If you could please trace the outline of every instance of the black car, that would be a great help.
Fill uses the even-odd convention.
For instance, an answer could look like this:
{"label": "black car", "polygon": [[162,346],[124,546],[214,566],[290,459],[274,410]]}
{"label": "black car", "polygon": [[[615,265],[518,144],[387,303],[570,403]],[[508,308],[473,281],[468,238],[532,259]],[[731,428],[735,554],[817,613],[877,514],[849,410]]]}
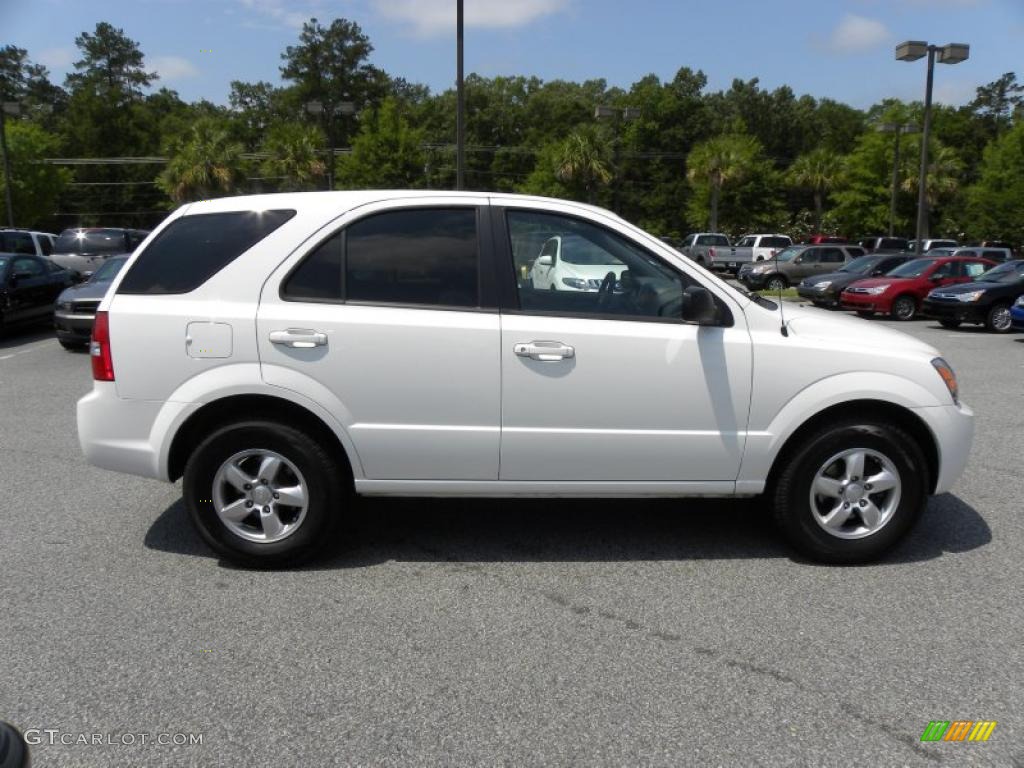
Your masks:
{"label": "black car", "polygon": [[922,304],[922,315],[938,319],[943,328],[956,328],[962,323],[983,324],[990,332],[1005,333],[1012,329],[1011,307],[1019,297],[1024,296],[1024,261],[1016,260],[1001,264],[979,275],[974,281],[937,288],[930,292]]}
{"label": "black car", "polygon": [[58,340],[65,349],[71,349],[83,347],[89,343],[97,309],[112,281],[127,260],[129,256],[115,256],[107,259],[96,271],[88,281],[65,289],[57,299],[54,315],[54,324]]}
{"label": "black car", "polygon": [[56,264],[85,276],[89,276],[102,265],[103,261],[112,256],[129,254],[137,248],[150,232],[143,230],[112,228],[76,228],[64,230],[57,238],[51,258]]}
{"label": "black car", "polygon": [[854,259],[835,272],[808,277],[797,285],[798,296],[809,300],[817,306],[834,308],[840,306],[840,295],[847,286],[860,279],[883,275],[912,258],[914,254],[899,254],[873,253]]}
{"label": "black car", "polygon": [[14,325],[49,320],[55,301],[60,293],[76,281],[73,273],[58,266],[43,257],[25,254],[0,253],[0,330]]}
{"label": "black car", "polygon": [[863,247],[869,252],[897,252],[907,250],[909,242],[907,238],[887,236],[876,236],[859,240],[858,244]]}

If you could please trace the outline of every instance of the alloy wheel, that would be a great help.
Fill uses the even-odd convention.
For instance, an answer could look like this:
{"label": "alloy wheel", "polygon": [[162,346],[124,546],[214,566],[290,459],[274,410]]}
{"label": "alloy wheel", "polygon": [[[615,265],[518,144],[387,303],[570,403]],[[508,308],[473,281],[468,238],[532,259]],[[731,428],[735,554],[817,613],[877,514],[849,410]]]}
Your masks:
{"label": "alloy wheel", "polygon": [[816,473],[810,489],[810,503],[813,517],[820,527],[831,535],[843,539],[859,539],[875,534],[891,520],[900,502],[902,487],[901,477],[893,462],[879,451],[863,448],[851,448],[836,454],[827,460]]}

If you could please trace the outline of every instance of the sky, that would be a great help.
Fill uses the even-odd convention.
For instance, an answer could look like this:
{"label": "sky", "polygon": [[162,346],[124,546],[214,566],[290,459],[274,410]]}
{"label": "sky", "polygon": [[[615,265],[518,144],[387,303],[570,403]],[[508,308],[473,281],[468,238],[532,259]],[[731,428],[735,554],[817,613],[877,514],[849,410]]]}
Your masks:
{"label": "sky", "polygon": [[[546,80],[602,78],[622,88],[650,73],[669,80],[682,65],[705,71],[711,91],[729,87],[733,79],[757,79],[770,90],[787,83],[796,93],[836,99],[863,109],[888,96],[908,100],[924,98],[925,64],[896,62],[894,44],[907,39],[971,44],[970,60],[954,66],[936,66],[935,101],[959,106],[973,98],[975,88],[1013,70],[1024,80],[1024,0],[565,0],[466,0],[465,73],[536,76]],[[28,50],[30,60],[46,65],[59,84],[79,57],[73,39],[100,21],[110,22],[140,44],[148,67],[161,75],[158,84],[175,90],[186,100],[206,99],[225,105],[232,80],[279,82],[280,52],[296,41],[303,21],[313,16],[325,24],[339,16],[358,22],[375,47],[371,62],[392,75],[427,84],[435,93],[455,84],[455,0],[0,0],[0,44],[12,43]]]}

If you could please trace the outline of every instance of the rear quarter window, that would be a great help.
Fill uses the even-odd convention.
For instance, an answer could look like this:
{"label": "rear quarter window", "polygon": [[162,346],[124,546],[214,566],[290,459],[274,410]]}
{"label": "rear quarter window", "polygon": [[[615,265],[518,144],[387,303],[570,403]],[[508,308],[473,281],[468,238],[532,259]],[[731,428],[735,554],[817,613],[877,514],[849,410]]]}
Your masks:
{"label": "rear quarter window", "polygon": [[193,291],[226,266],[293,217],[295,210],[270,210],[266,211],[230,212],[183,216],[170,223],[141,254],[125,276],[118,289],[118,294],[181,294]]}

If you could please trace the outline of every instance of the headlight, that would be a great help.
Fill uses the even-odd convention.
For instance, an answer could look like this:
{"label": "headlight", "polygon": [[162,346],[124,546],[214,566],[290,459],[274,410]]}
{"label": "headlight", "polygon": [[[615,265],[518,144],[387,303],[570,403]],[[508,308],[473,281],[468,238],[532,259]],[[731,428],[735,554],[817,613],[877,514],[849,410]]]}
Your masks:
{"label": "headlight", "polygon": [[1015,303],[1015,306],[1020,307],[1024,307],[1024,295],[1023,295],[1019,297],[1018,297]]}
{"label": "headlight", "polygon": [[964,303],[977,301],[984,295],[985,291],[983,290],[977,290],[975,291],[961,293],[956,295],[957,300]]}
{"label": "headlight", "polygon": [[562,283],[567,286],[577,290],[587,290],[587,280],[580,278],[562,278]]}
{"label": "headlight", "polygon": [[824,281],[813,284],[813,288],[820,290],[825,290],[831,286],[831,281]]}
{"label": "headlight", "polygon": [[763,273],[768,272],[772,268],[772,264],[759,264],[752,267],[751,272],[759,273]]}
{"label": "headlight", "polygon": [[958,395],[959,393],[956,375],[950,365],[943,358],[933,358],[931,363],[945,383],[950,393],[955,404],[959,404]]}
{"label": "headlight", "polygon": [[865,290],[867,294],[874,295],[879,295],[886,291],[890,286],[889,284],[880,285],[871,287]]}
{"label": "headlight", "polygon": [[73,310],[73,306],[71,302],[67,301],[57,303],[57,309],[61,311],[65,311],[69,312]]}

